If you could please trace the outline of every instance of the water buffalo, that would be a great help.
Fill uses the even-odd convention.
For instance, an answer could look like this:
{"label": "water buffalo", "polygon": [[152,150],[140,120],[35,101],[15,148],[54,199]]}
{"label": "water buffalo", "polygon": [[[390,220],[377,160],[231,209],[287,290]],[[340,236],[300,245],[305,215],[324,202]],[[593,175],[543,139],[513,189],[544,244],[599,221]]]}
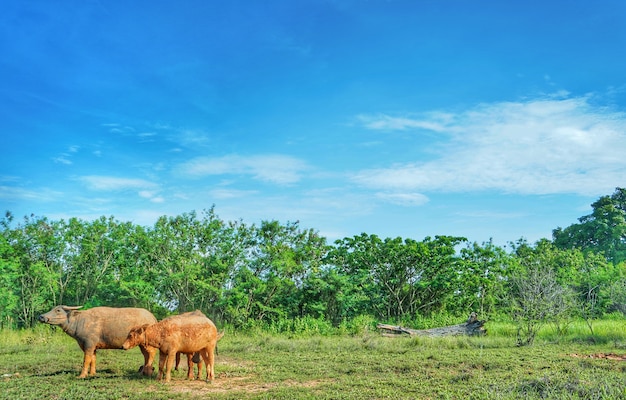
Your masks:
{"label": "water buffalo", "polygon": [[199,311],[191,312],[166,318],[158,323],[139,326],[132,329],[123,345],[123,349],[129,349],[137,345],[154,346],[160,350],[159,361],[159,371],[157,379],[164,379],[168,383],[171,379],[171,371],[174,365],[177,353],[200,353],[207,369],[206,376],[207,381],[214,379],[214,352],[218,341],[224,334],[218,334],[214,323]]}
{"label": "water buffalo", "polygon": [[[121,308],[97,307],[82,311],[77,311],[81,306],[70,307],[61,305],[38,317],[39,322],[62,327],[63,331],[76,340],[84,353],[83,367],[79,377],[84,378],[89,374],[93,376],[96,372],[96,349],[121,349],[124,342],[133,327],[144,324],[152,324],[158,321],[148,310],[137,308]],[[140,347],[144,357],[144,364],[141,369],[145,375],[151,375],[153,369],[152,365],[156,352],[155,348],[142,345]]]}

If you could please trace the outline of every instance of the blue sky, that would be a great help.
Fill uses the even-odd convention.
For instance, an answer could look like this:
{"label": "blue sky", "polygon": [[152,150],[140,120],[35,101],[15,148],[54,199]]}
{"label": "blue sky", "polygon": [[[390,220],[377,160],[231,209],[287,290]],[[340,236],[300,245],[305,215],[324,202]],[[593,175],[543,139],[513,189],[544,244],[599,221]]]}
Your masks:
{"label": "blue sky", "polygon": [[626,184],[626,5],[622,0],[586,1],[398,1],[390,0],[176,1],[6,1],[0,17],[0,132],[3,152],[0,158],[0,208],[21,217],[32,213],[52,219],[114,217],[150,227],[159,216],[202,210],[214,206],[221,219],[258,223],[262,220],[297,221],[332,240],[362,233],[418,239],[438,235],[460,235],[478,243],[492,238],[497,245],[523,238],[533,242],[591,212],[590,203]]}

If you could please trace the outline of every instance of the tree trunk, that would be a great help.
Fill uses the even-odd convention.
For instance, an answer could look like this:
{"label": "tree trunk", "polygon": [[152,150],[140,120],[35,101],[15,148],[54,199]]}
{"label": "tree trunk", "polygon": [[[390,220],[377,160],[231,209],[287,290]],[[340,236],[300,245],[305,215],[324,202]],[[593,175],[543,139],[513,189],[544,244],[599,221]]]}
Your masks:
{"label": "tree trunk", "polygon": [[376,327],[382,331],[383,336],[392,337],[397,337],[405,335],[414,336],[440,337],[447,336],[457,336],[462,335],[475,336],[486,335],[487,330],[483,327],[486,321],[477,319],[476,313],[472,313],[469,317],[466,323],[444,327],[421,330],[410,329],[402,327],[383,324],[378,324]]}

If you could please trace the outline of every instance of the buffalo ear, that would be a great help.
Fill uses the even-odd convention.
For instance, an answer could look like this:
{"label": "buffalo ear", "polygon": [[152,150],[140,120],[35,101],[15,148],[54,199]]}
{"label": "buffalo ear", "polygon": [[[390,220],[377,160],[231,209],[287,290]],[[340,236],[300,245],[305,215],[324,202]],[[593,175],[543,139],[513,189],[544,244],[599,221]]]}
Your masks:
{"label": "buffalo ear", "polygon": [[143,334],[148,326],[150,325],[148,324],[143,324],[145,325],[136,326],[131,329],[130,333]]}

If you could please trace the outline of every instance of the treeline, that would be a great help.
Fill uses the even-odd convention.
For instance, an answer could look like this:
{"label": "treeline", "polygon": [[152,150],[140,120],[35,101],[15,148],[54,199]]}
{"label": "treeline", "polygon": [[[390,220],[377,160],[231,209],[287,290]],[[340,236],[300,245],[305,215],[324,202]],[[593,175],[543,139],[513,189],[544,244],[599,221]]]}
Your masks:
{"label": "treeline", "polygon": [[169,313],[200,309],[216,321],[242,327],[309,318],[337,325],[361,316],[370,316],[379,321],[400,322],[433,315],[467,316],[473,310],[483,317],[513,318],[520,322],[520,329],[533,329],[534,324],[549,320],[561,325],[578,316],[589,320],[614,312],[626,313],[626,190],[618,188],[613,195],[603,197],[593,204],[594,213],[566,229],[556,228],[552,240],[543,239],[533,245],[521,239],[503,248],[490,242],[478,244],[461,237],[439,236],[422,239],[384,238],[365,233],[330,244],[314,230],[300,227],[298,222],[263,221],[260,225],[248,225],[240,221],[222,221],[213,208],[172,217],[163,216],[150,228],[105,217],[92,221],[77,219],[51,221],[45,217],[29,216],[17,221],[9,211],[0,221],[0,327],[28,327],[34,325],[37,316],[58,304],[92,306],[145,307],[161,318]]}

